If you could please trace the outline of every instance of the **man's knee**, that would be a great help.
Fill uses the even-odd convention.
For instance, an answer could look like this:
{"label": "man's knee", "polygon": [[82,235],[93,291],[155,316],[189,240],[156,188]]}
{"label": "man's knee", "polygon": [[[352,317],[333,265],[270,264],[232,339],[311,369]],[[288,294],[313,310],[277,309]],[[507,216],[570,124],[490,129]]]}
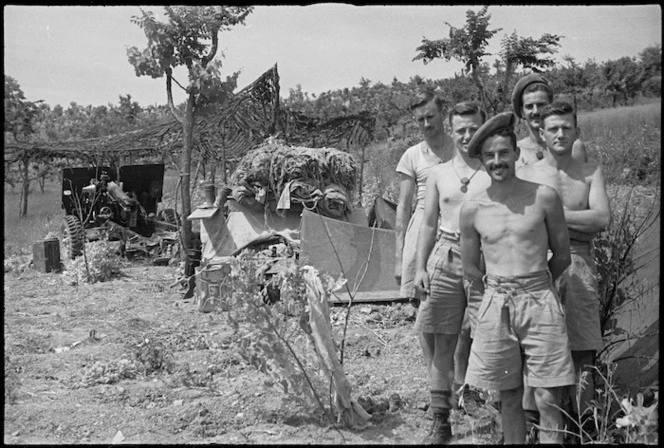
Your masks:
{"label": "man's knee", "polygon": [[561,387],[549,388],[543,388],[539,387],[534,390],[535,401],[539,410],[545,409],[551,407],[556,407],[560,406],[562,389]]}

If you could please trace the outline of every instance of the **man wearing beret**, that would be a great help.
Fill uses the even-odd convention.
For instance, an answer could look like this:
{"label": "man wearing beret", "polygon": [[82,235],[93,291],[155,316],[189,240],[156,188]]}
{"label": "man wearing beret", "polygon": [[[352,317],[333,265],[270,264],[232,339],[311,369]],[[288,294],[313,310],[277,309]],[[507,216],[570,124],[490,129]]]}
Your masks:
{"label": "man wearing beret", "polygon": [[452,394],[451,377],[457,383],[452,387],[456,391],[463,386],[474,325],[475,312],[482,297],[482,292],[465,287],[462,270],[459,245],[459,211],[462,203],[470,196],[487,188],[490,181],[479,160],[471,159],[467,153],[467,147],[473,135],[484,122],[485,114],[475,102],[463,102],[454,106],[449,113],[449,121],[455,146],[455,155],[451,160],[432,169],[427,180],[424,207],[424,215],[418,238],[416,256],[416,270],[414,284],[420,298],[420,304],[415,325],[429,370],[431,407],[434,419],[430,437],[425,442],[435,444],[448,444],[452,436],[449,422],[450,402]]}
{"label": "man wearing beret", "polygon": [[[467,151],[471,157],[479,157],[491,180],[489,188],[463,203],[460,214],[461,250],[464,275],[472,283],[484,283],[485,290],[480,307],[466,378],[469,384],[481,388],[500,391],[504,444],[524,444],[526,439],[525,420],[522,405],[524,383],[534,388],[536,404],[541,416],[540,443],[563,443],[562,414],[559,407],[563,388],[574,384],[575,374],[562,307],[554,282],[570,264],[569,240],[561,199],[553,188],[515,177],[515,166],[519,153],[513,128],[515,119],[510,111],[491,118],[474,134]],[[486,276],[480,267],[480,254],[484,256]],[[553,254],[547,262],[548,248]]]}
{"label": "man wearing beret", "polygon": [[[558,284],[566,314],[567,327],[575,369],[578,377],[582,372],[591,370],[596,352],[603,347],[600,322],[599,297],[596,266],[592,256],[590,243],[594,236],[609,226],[611,217],[610,204],[601,167],[597,165],[580,162],[572,157],[572,146],[577,136],[576,114],[571,104],[562,101],[551,103],[542,110],[540,134],[548,149],[544,159],[536,163],[518,168],[518,176],[525,180],[536,181],[556,189],[562,200],[570,241],[572,264],[560,277]],[[580,410],[576,408],[576,399],[571,399],[573,415],[585,412],[595,392],[591,374],[586,377],[587,384],[580,393]],[[529,394],[527,389],[523,407],[529,407]],[[571,387],[571,397],[576,397],[576,391]]]}
{"label": "man wearing beret", "polygon": [[[517,167],[535,162],[542,159],[547,151],[546,145],[542,140],[539,131],[541,124],[541,109],[553,101],[553,91],[548,80],[538,73],[532,73],[519,79],[513,90],[512,97],[513,110],[517,117],[523,119],[526,124],[528,135],[517,142],[521,155],[517,163]],[[574,143],[571,156],[582,163],[587,161],[586,149],[582,141],[577,139]]]}

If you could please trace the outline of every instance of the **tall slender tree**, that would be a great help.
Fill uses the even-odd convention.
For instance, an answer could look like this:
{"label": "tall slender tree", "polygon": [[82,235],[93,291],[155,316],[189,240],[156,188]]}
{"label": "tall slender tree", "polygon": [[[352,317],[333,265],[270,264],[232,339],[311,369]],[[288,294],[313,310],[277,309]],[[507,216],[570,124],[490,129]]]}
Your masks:
{"label": "tall slender tree", "polygon": [[[40,112],[39,106],[43,101],[41,100],[34,102],[27,100],[19,84],[14,78],[5,75],[5,96],[4,100],[5,122],[5,132],[4,130],[5,143],[17,142],[26,143],[30,141],[35,132],[35,123]],[[31,180],[30,175],[31,153],[25,148],[19,157],[21,181],[22,180],[21,198],[19,206],[19,216],[23,217],[27,215],[28,205],[28,198]]]}
{"label": "tall slender tree", "polygon": [[[137,76],[149,76],[156,79],[165,77],[165,83],[168,105],[173,116],[182,126],[182,150],[179,163],[182,204],[182,235],[185,245],[190,245],[192,241],[192,224],[186,218],[191,212],[191,167],[193,144],[193,129],[198,113],[207,105],[224,102],[230,97],[237,84],[238,72],[222,81],[221,76],[222,62],[214,57],[218,54],[220,32],[230,30],[234,25],[244,24],[246,18],[254,9],[250,6],[165,6],[166,21],[162,22],[157,20],[152,12],[141,9],[141,16],[133,16],[132,21],[143,29],[148,41],[147,47],[143,51],[133,46],[127,49],[128,61],[134,66]],[[173,101],[173,82],[187,94],[184,110],[178,110]],[[176,78],[174,72],[177,67],[186,67],[187,81],[181,83]]]}
{"label": "tall slender tree", "polygon": [[462,28],[457,28],[446,22],[450,29],[448,38],[434,40],[423,38],[421,45],[416,48],[417,54],[412,60],[422,60],[425,65],[437,58],[444,58],[448,61],[453,58],[458,60],[464,64],[463,72],[470,75],[478,90],[480,100],[486,112],[491,112],[492,106],[483,81],[481,77],[481,64],[484,57],[491,54],[486,51],[489,41],[501,28],[489,30],[489,21],[491,16],[488,12],[488,6],[484,6],[477,14],[471,10],[466,11],[466,23]]}

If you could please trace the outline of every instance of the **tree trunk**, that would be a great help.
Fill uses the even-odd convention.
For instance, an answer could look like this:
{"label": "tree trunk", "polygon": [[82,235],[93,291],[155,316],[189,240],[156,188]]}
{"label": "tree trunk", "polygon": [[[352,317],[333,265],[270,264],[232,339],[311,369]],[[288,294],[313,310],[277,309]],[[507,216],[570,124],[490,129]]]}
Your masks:
{"label": "tree trunk", "polygon": [[23,184],[22,186],[21,197],[19,215],[21,217],[27,216],[28,202],[28,197],[30,184],[29,173],[29,164],[30,160],[28,156],[24,156],[22,160],[23,164],[22,176]]}
{"label": "tree trunk", "polygon": [[359,183],[359,203],[361,204],[363,192],[363,176],[364,172],[365,156],[365,149],[367,145],[366,143],[362,145],[361,158],[360,170]]}
{"label": "tree trunk", "polygon": [[471,70],[471,76],[478,89],[479,94],[481,102],[484,108],[485,113],[487,117],[492,115],[492,111],[489,107],[488,100],[484,87],[482,84],[478,74],[474,67]]}
{"label": "tree trunk", "polygon": [[182,222],[182,237],[186,250],[190,250],[193,242],[192,233],[192,222],[186,219],[191,213],[191,196],[190,192],[191,182],[191,159],[193,146],[194,109],[195,95],[190,93],[187,101],[185,114],[182,121],[183,131],[183,147],[180,162],[181,192],[182,198],[181,218]]}

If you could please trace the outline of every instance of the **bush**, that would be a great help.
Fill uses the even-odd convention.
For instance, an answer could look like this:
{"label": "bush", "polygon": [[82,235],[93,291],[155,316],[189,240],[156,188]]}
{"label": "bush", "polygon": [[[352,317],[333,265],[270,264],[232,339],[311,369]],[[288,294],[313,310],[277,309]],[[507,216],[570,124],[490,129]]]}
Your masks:
{"label": "bush", "polygon": [[116,252],[115,247],[105,240],[90,242],[85,244],[84,254],[69,262],[66,268],[66,274],[71,277],[73,282],[77,284],[81,282],[93,283],[107,281],[122,274],[121,268],[124,266],[125,262]]}

